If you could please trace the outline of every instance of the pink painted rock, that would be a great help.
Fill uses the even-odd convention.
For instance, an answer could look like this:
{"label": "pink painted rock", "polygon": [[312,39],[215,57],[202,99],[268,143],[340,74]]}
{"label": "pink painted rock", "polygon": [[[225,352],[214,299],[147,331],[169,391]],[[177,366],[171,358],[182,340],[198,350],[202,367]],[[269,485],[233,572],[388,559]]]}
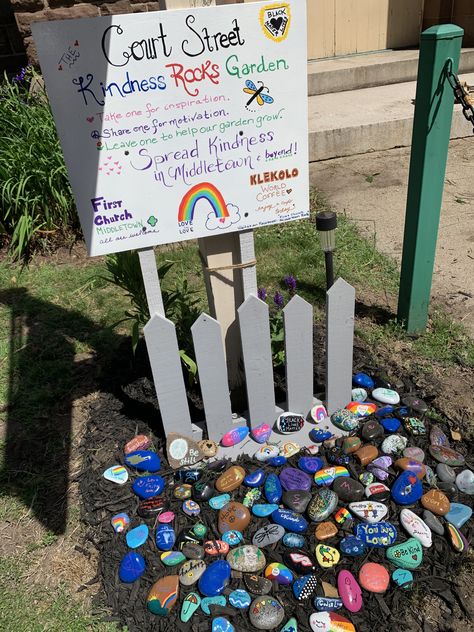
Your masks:
{"label": "pink painted rock", "polygon": [[163,513],[158,516],[158,522],[165,524],[169,523],[173,521],[175,517],[175,515],[172,511],[168,511]]}
{"label": "pink painted rock", "polygon": [[225,447],[230,447],[236,445],[242,441],[248,436],[249,432],[249,428],[246,426],[237,426],[229,431],[222,437],[221,441],[221,445]]}
{"label": "pink painted rock", "polygon": [[380,564],[368,562],[361,567],[359,571],[359,583],[366,591],[377,593],[382,593],[386,591],[390,582],[389,574],[386,568]]}
{"label": "pink painted rock", "polygon": [[127,454],[137,451],[142,450],[146,450],[150,447],[151,443],[151,439],[145,435],[141,434],[137,435],[126,444],[124,448],[124,453]]}
{"label": "pink painted rock", "polygon": [[362,592],[360,587],[352,573],[346,570],[342,570],[339,574],[337,579],[338,591],[345,607],[351,612],[359,612],[363,605],[362,596]]}
{"label": "pink painted rock", "polygon": [[256,427],[251,430],[251,435],[255,441],[262,444],[265,443],[270,436],[272,432],[272,428],[268,424],[262,423]]}

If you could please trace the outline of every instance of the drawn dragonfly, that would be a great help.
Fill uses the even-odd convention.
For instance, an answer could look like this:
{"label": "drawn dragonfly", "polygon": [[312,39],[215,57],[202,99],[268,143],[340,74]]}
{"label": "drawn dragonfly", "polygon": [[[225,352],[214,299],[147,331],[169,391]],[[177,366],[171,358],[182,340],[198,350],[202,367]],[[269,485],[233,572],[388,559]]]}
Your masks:
{"label": "drawn dragonfly", "polygon": [[[274,102],[274,99],[268,94],[269,90],[263,83],[264,82],[259,81],[256,83],[262,84],[258,88],[250,79],[245,82],[246,86],[243,90],[244,92],[252,95],[246,104],[247,108],[255,99],[260,107],[265,103],[270,104]],[[267,93],[264,92],[266,89]]]}

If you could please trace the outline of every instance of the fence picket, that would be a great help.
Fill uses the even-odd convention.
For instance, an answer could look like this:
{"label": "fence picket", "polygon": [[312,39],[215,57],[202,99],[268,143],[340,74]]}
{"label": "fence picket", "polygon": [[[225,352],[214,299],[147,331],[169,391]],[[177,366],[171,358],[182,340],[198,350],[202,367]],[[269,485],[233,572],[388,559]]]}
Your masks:
{"label": "fence picket", "polygon": [[166,435],[171,432],[176,432],[192,437],[193,432],[181,365],[175,326],[171,321],[158,314],[154,314],[145,326],[144,331],[154,382],[164,428]]}
{"label": "fence picket", "polygon": [[219,442],[223,434],[232,427],[232,414],[225,356],[223,347],[221,327],[218,321],[206,314],[201,314],[191,328],[198,369],[199,378],[204,406],[209,439]]}
{"label": "fence picket", "polygon": [[327,292],[326,317],[326,392],[327,406],[329,414],[340,408],[345,407],[351,399],[354,326],[355,296],[355,289],[340,277]]}
{"label": "fence picket", "polygon": [[254,295],[250,295],[238,309],[245,373],[250,425],[254,427],[262,423],[272,425],[276,417],[273,373],[268,306]]}
{"label": "fence picket", "polygon": [[287,396],[287,406],[289,411],[302,414],[306,416],[311,408],[313,399],[313,306],[296,294],[290,301],[283,310],[285,337],[285,353]]}

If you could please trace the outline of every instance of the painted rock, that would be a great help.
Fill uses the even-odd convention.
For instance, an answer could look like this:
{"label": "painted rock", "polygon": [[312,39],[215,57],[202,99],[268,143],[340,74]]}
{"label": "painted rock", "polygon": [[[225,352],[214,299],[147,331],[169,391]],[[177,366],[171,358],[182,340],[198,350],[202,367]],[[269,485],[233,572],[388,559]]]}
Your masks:
{"label": "painted rock", "polygon": [[162,616],[167,616],[176,602],[178,597],[179,583],[179,579],[177,575],[163,577],[153,584],[147,596],[147,609],[154,614]]}
{"label": "painted rock", "polygon": [[368,485],[365,489],[365,497],[381,502],[388,500],[390,497],[390,490],[387,486],[380,482],[376,482]]}
{"label": "painted rock", "polygon": [[408,570],[399,568],[392,572],[392,579],[398,586],[406,588],[410,588],[412,584],[413,580],[413,574]]}
{"label": "painted rock", "polygon": [[362,428],[361,433],[362,438],[367,441],[372,441],[384,436],[384,429],[377,420],[371,420],[364,423]]}
{"label": "painted rock", "polygon": [[327,545],[321,544],[317,544],[315,548],[316,558],[319,565],[323,568],[330,568],[334,566],[339,562],[340,558],[340,554],[338,550],[334,548]]}
{"label": "painted rock", "polygon": [[130,520],[129,516],[125,513],[119,513],[112,517],[111,522],[112,527],[116,533],[120,533],[126,530],[130,524]]}
{"label": "painted rock", "polygon": [[331,515],[336,508],[338,503],[338,497],[335,492],[327,488],[324,488],[317,490],[307,509],[310,519],[316,522],[321,522]]}
{"label": "painted rock", "polygon": [[182,509],[185,514],[189,516],[195,516],[199,515],[200,511],[200,507],[199,504],[192,500],[189,499],[184,501],[182,505]]}
{"label": "painted rock", "polygon": [[437,479],[436,475],[430,466],[427,465],[425,466],[426,470],[426,481],[431,487],[436,486],[437,482],[438,482]]}
{"label": "painted rock", "polygon": [[409,471],[403,471],[398,477],[393,484],[391,490],[392,497],[395,502],[400,505],[408,505],[413,504],[421,498],[423,494],[422,484],[418,477],[413,473]]}
{"label": "painted rock", "polygon": [[313,445],[306,446],[306,451],[307,449],[308,453],[314,456],[318,454],[320,450],[320,446],[319,445],[311,444]]}
{"label": "painted rock", "polygon": [[288,620],[288,622],[281,628],[280,632],[297,632],[297,622],[295,618],[292,618]]}
{"label": "painted rock", "polygon": [[468,543],[466,539],[459,529],[452,524],[448,523],[447,526],[447,534],[451,544],[453,548],[456,552],[462,552],[466,551],[468,547]]}
{"label": "painted rock", "polygon": [[333,467],[327,467],[322,469],[315,473],[314,478],[315,483],[319,486],[330,486],[337,478],[344,477],[349,477],[349,473],[346,467],[340,466]]}
{"label": "painted rock", "polygon": [[136,479],[133,484],[132,488],[135,494],[144,499],[159,495],[163,491],[165,483],[163,478],[158,475],[152,475],[148,476],[143,476]]}
{"label": "painted rock", "polygon": [[359,582],[362,587],[369,592],[378,593],[382,593],[386,591],[389,585],[390,577],[386,568],[380,564],[368,562],[368,563],[363,564],[359,571]]}
{"label": "painted rock", "polygon": [[266,442],[270,436],[272,432],[272,428],[266,423],[262,423],[251,430],[251,435],[254,440],[259,443],[262,444]]}
{"label": "painted rock", "polygon": [[352,573],[346,570],[343,570],[339,572],[337,580],[338,591],[345,607],[351,612],[357,612],[361,609],[363,604],[362,597],[362,592],[360,587]]}
{"label": "painted rock", "polygon": [[407,532],[413,537],[419,540],[424,547],[429,548],[432,544],[432,537],[431,530],[427,524],[418,516],[413,512],[406,508],[401,510],[400,515],[400,521]]}
{"label": "painted rock", "polygon": [[296,468],[286,467],[280,473],[279,478],[282,488],[286,490],[297,490],[308,491],[311,487],[311,477],[304,472]]}
{"label": "painted rock", "polygon": [[115,465],[110,467],[103,472],[103,477],[107,480],[115,483],[121,485],[125,484],[127,481],[129,476],[127,470],[123,466],[119,465]]}
{"label": "painted rock", "polygon": [[160,514],[159,514],[158,518],[158,522],[161,523],[166,524],[170,523],[174,520],[175,516],[174,512],[170,511],[167,511]]}
{"label": "painted rock", "polygon": [[273,513],[280,506],[275,503],[273,504],[257,504],[252,506],[252,512],[255,516],[260,517],[266,517]]}
{"label": "painted rock", "polygon": [[405,542],[396,545],[388,548],[386,552],[387,559],[391,561],[396,567],[412,570],[418,567],[422,563],[423,553],[421,542],[415,538],[411,538]]}
{"label": "painted rock", "polygon": [[394,406],[388,405],[387,405],[378,409],[375,414],[377,418],[381,419],[393,413],[394,409]]}
{"label": "painted rock", "polygon": [[303,428],[305,421],[304,417],[301,415],[287,412],[280,415],[277,420],[276,425],[277,429],[283,434],[289,434],[297,432]]}
{"label": "painted rock", "polygon": [[310,415],[313,420],[315,423],[319,423],[326,419],[328,416],[327,411],[323,404],[321,403],[317,403],[312,407],[310,411]]}
{"label": "painted rock", "polygon": [[252,539],[252,544],[258,547],[262,547],[269,546],[279,541],[285,534],[285,530],[283,526],[276,524],[268,524],[259,529],[254,535]]}
{"label": "painted rock", "polygon": [[204,554],[204,549],[201,545],[191,542],[186,542],[181,546],[181,551],[187,559],[195,560],[199,560],[203,558],[205,553]]}
{"label": "painted rock", "polygon": [[[316,609],[320,612],[325,612],[329,613],[342,608],[344,604],[340,598],[316,597],[313,602]],[[319,630],[327,628],[315,628]],[[331,630],[335,628],[329,628]]]}
{"label": "painted rock", "polygon": [[349,504],[349,510],[360,519],[368,523],[375,523],[379,522],[387,515],[388,511],[387,506],[381,503],[368,500],[366,501],[354,502]]}
{"label": "painted rock", "polygon": [[199,448],[203,454],[205,458],[209,458],[214,456],[217,454],[219,446],[216,442],[208,439],[204,439],[197,442]]}
{"label": "painted rock", "polygon": [[[175,473],[174,477],[175,481],[191,485],[195,483],[201,479],[203,473],[203,469],[188,469],[184,470],[179,470]],[[212,464],[208,464],[206,469],[211,469]]]}
{"label": "painted rock", "polygon": [[246,426],[238,426],[233,428],[225,434],[223,436],[221,440],[221,445],[225,447],[230,447],[236,445],[242,441],[248,436],[249,432],[249,428]]}
{"label": "painted rock", "polygon": [[329,463],[335,465],[347,465],[350,461],[350,457],[346,454],[338,447],[334,447],[326,450],[326,458]]}
{"label": "painted rock", "polygon": [[318,428],[314,428],[310,431],[309,436],[311,440],[316,442],[317,443],[321,443],[326,440],[329,439],[332,435],[331,431]]}
{"label": "painted rock", "polygon": [[198,609],[201,602],[201,597],[196,593],[192,592],[185,596],[182,606],[180,616],[181,621],[187,623],[192,616],[197,609]]}
{"label": "painted rock", "polygon": [[377,448],[372,445],[364,445],[357,450],[354,455],[362,466],[366,466],[367,465],[377,458],[379,453]]}
{"label": "painted rock", "polygon": [[223,560],[217,560],[209,565],[199,579],[199,589],[200,593],[208,597],[213,596],[220,595],[230,581],[231,572],[231,568],[228,562]]}
{"label": "painted rock", "polygon": [[127,544],[130,548],[137,548],[144,544],[148,538],[149,530],[147,525],[142,524],[129,531],[126,536],[126,540]]}
{"label": "painted rock", "polygon": [[194,500],[199,502],[204,501],[208,501],[213,495],[215,490],[213,486],[205,481],[202,480],[195,483],[192,487],[192,495]]}
{"label": "painted rock", "polygon": [[244,478],[243,483],[248,487],[255,488],[253,487],[258,487],[264,483],[265,477],[265,472],[261,469],[260,469],[248,474]]}
{"label": "painted rock", "polygon": [[366,552],[367,548],[366,542],[352,535],[348,535],[340,541],[339,545],[342,552],[344,554],[352,557],[356,557],[362,555]]}
{"label": "painted rock", "polygon": [[222,536],[222,540],[230,546],[236,546],[243,542],[243,536],[241,532],[237,530],[227,530]]}
{"label": "painted rock", "polygon": [[274,522],[282,526],[288,531],[299,533],[306,531],[308,524],[304,517],[290,510],[282,509],[276,509],[271,515]]}
{"label": "painted rock", "polygon": [[289,585],[293,580],[293,575],[291,571],[283,564],[275,562],[267,566],[264,572],[265,578],[271,581],[275,581],[281,585]]}
{"label": "painted rock", "polygon": [[160,513],[167,510],[168,506],[164,498],[156,496],[139,501],[137,512],[140,517],[146,518],[155,516]]}
{"label": "painted rock", "polygon": [[290,550],[285,552],[283,556],[283,563],[291,570],[298,575],[307,575],[316,571],[317,567],[316,562],[311,557],[309,553],[301,549],[296,550]]}
{"label": "painted rock", "polygon": [[398,393],[391,389],[381,388],[377,388],[372,391],[372,398],[382,403],[393,405],[397,405],[400,401],[400,397]]}
{"label": "painted rock", "polygon": [[242,502],[246,507],[251,508],[252,508],[255,502],[260,499],[262,495],[261,491],[257,488],[250,488],[246,493]]}
{"label": "painted rock", "polygon": [[368,416],[374,413],[377,409],[376,404],[365,402],[367,403],[361,402],[350,402],[345,408],[353,413],[358,417],[363,417]]}
{"label": "painted rock", "polygon": [[250,522],[251,516],[249,509],[242,504],[234,501],[229,503],[219,511],[218,520],[218,528],[220,535],[231,529],[235,529],[241,532],[243,532]]}
{"label": "painted rock", "polygon": [[426,469],[424,464],[416,460],[404,457],[397,460],[394,464],[395,468],[405,471],[410,471],[416,474],[419,479],[422,480],[426,473]]}
{"label": "painted rock", "polygon": [[464,493],[470,495],[474,495],[474,473],[470,470],[466,469],[459,473],[456,478],[456,485],[459,490]]}
{"label": "painted rock", "polygon": [[356,414],[347,409],[343,408],[336,411],[331,415],[331,422],[338,428],[346,432],[350,432],[357,429],[359,425],[359,420]]}
{"label": "painted rock", "polygon": [[226,559],[232,569],[233,570],[250,573],[254,573],[258,572],[264,568],[266,564],[266,559],[264,553],[257,547],[253,545],[245,545],[231,550],[227,555]]}
{"label": "painted rock", "polygon": [[317,612],[310,615],[310,625],[313,632],[356,632],[356,630],[352,623],[346,618],[334,612]]}
{"label": "painted rock", "polygon": [[298,513],[303,513],[307,507],[312,497],[310,491],[290,490],[283,493],[282,501],[288,508]]}
{"label": "painted rock", "polygon": [[294,455],[298,453],[301,449],[301,447],[298,443],[294,442],[286,442],[280,447],[279,454],[280,456],[284,456],[285,458],[289,458]]}
{"label": "painted rock", "polygon": [[267,464],[272,466],[275,467],[281,467],[281,466],[286,464],[287,462],[287,458],[283,456],[277,456],[271,458],[266,461]]}
{"label": "painted rock", "polygon": [[362,472],[359,476],[359,481],[364,485],[368,485],[374,482],[375,480],[375,476],[370,472],[364,471],[366,472]]}
{"label": "painted rock", "polygon": [[438,461],[447,465],[456,467],[457,466],[461,466],[465,463],[465,459],[463,455],[450,448],[446,446],[430,445],[429,450],[432,457]]}
{"label": "painted rock", "polygon": [[122,582],[127,583],[132,583],[142,576],[145,571],[146,566],[144,558],[139,554],[135,552],[129,552],[121,560],[119,568],[119,577]]}
{"label": "painted rock", "polygon": [[425,509],[426,509],[437,515],[443,516],[449,512],[450,508],[450,502],[446,495],[441,492],[437,490],[431,490],[425,494],[421,498],[421,503]]}
{"label": "painted rock", "polygon": [[245,609],[249,607],[251,602],[251,598],[248,592],[242,589],[236,589],[230,593],[229,598],[229,603],[234,607],[238,609]]}
{"label": "painted rock", "polygon": [[192,533],[199,539],[203,539],[207,532],[207,528],[203,523],[199,522],[196,522],[192,528]]}
{"label": "painted rock", "polygon": [[423,520],[431,530],[431,531],[440,535],[444,535],[444,526],[436,516],[431,512],[427,510],[423,510]]}
{"label": "painted rock", "polygon": [[221,474],[216,481],[215,484],[216,489],[221,492],[229,492],[234,490],[238,488],[242,483],[246,475],[245,471],[242,467],[238,466],[232,466]]}
{"label": "painted rock", "polygon": [[364,388],[367,390],[372,390],[375,386],[374,381],[370,376],[363,372],[359,372],[352,377],[352,381],[354,385]]}
{"label": "painted rock", "polygon": [[254,455],[256,459],[261,462],[265,462],[273,457],[277,457],[279,453],[279,448],[275,446],[271,445],[264,445]]}
{"label": "painted rock", "polygon": [[355,529],[355,533],[356,537],[364,542],[367,546],[377,548],[382,548],[390,546],[396,541],[397,535],[396,528],[391,523],[385,522],[381,522],[373,524],[365,523],[358,524]]}
{"label": "painted rock", "polygon": [[323,462],[320,458],[316,457],[300,457],[298,461],[298,468],[309,474],[314,474],[323,467]]}
{"label": "painted rock", "polygon": [[281,485],[280,480],[276,474],[270,473],[267,477],[265,481],[264,488],[264,493],[266,498],[269,503],[279,503],[282,495],[282,489]]}
{"label": "painted rock", "polygon": [[209,505],[210,505],[212,509],[218,510],[221,509],[227,505],[230,501],[230,495],[228,494],[223,494],[216,496],[212,497],[209,501]]}
{"label": "painted rock", "polygon": [[335,514],[334,515],[335,521],[340,525],[345,525],[344,527],[345,529],[348,525],[353,519],[353,518],[349,511],[345,508],[339,508]]}
{"label": "painted rock", "polygon": [[174,497],[179,499],[182,500],[190,498],[192,494],[192,486],[189,484],[183,484],[181,485],[177,485],[174,489],[173,493]]}
{"label": "painted rock", "polygon": [[443,431],[438,425],[433,425],[430,431],[430,441],[431,445],[444,446],[449,447],[449,441],[446,435]]}
{"label": "painted rock", "polygon": [[160,458],[156,453],[151,451],[140,450],[128,454],[125,458],[125,464],[136,469],[138,471],[156,472],[160,470],[161,464]]}
{"label": "painted rock", "polygon": [[397,418],[393,417],[392,418],[389,417],[381,419],[381,424],[386,432],[391,433],[396,433],[399,429],[401,425],[401,423]]}
{"label": "painted rock", "polygon": [[375,459],[367,465],[367,470],[374,474],[377,479],[382,481],[387,479],[390,474],[386,471],[392,466],[392,461],[391,457],[387,456],[382,456]]}
{"label": "painted rock", "polygon": [[262,596],[256,598],[251,604],[249,611],[250,623],[256,628],[262,630],[270,630],[278,626],[283,621],[285,614],[283,606],[275,598],[268,596]]}
{"label": "painted rock", "polygon": [[[404,417],[403,422],[404,426],[407,432],[414,436],[420,436],[425,435],[427,431],[425,422],[417,417]],[[400,411],[397,412],[400,414]]]}
{"label": "painted rock", "polygon": [[331,538],[337,535],[338,529],[336,525],[330,522],[321,522],[317,527],[315,531],[315,536],[317,540],[323,541]]}
{"label": "painted rock", "polygon": [[213,472],[222,472],[227,466],[228,464],[228,460],[229,459],[225,458],[220,460],[211,462],[206,464],[206,469]]}
{"label": "painted rock", "polygon": [[223,617],[217,617],[212,620],[211,632],[235,632],[235,628],[228,620]]}
{"label": "painted rock", "polygon": [[351,392],[351,401],[362,402],[363,402],[367,399],[368,395],[367,391],[360,387],[356,387],[358,388],[353,388]]}
{"label": "painted rock", "polygon": [[294,533],[286,533],[283,537],[282,541],[283,545],[289,548],[300,548],[305,545],[305,541],[304,537],[298,534]]}
{"label": "painted rock", "polygon": [[364,494],[364,486],[360,482],[348,477],[342,477],[344,478],[339,478],[334,481],[333,490],[343,502],[355,501],[361,499]]}
{"label": "painted rock", "polygon": [[229,544],[221,540],[209,540],[204,543],[204,550],[207,555],[213,556],[220,555],[224,555],[228,553],[229,549]]}
{"label": "painted rock", "polygon": [[125,445],[124,450],[124,454],[127,455],[130,453],[141,450],[146,450],[150,447],[151,443],[151,439],[145,435],[141,434],[134,437]]}
{"label": "painted rock", "polygon": [[261,595],[267,594],[271,591],[272,587],[272,582],[264,577],[254,574],[244,574],[244,582],[247,588],[250,592],[254,594]]}
{"label": "painted rock", "polygon": [[176,536],[173,528],[168,524],[160,524],[156,530],[155,536],[155,540],[157,548],[163,551],[168,551],[172,549],[174,545],[176,540]]}
{"label": "painted rock", "polygon": [[461,527],[471,518],[473,512],[472,508],[464,504],[458,503],[451,503],[450,511],[444,516],[445,520],[453,525],[459,529]]}
{"label": "painted rock", "polygon": [[200,461],[205,457],[197,442],[185,436],[178,433],[169,433],[167,436],[167,444],[166,448],[169,466],[175,469],[182,467],[191,466]]}
{"label": "painted rock", "polygon": [[343,450],[346,454],[350,454],[356,452],[361,446],[361,441],[359,437],[355,436],[344,437],[343,445],[342,446]]}
{"label": "painted rock", "polygon": [[297,578],[293,583],[292,589],[294,597],[299,601],[304,601],[313,594],[316,589],[318,582],[316,575],[306,575],[303,577]]}
{"label": "painted rock", "polygon": [[441,481],[446,482],[454,483],[456,479],[456,472],[449,466],[443,463],[438,463],[436,467],[436,473]]}
{"label": "painted rock", "polygon": [[218,595],[216,596],[212,596],[204,597],[201,601],[201,610],[207,615],[211,615],[210,606],[218,606],[225,607],[227,600],[225,595]]}
{"label": "painted rock", "polygon": [[422,449],[415,446],[411,446],[404,449],[403,454],[404,457],[418,461],[421,463],[423,462],[425,458],[425,454],[423,450]]}
{"label": "painted rock", "polygon": [[161,560],[164,565],[170,567],[175,566],[181,563],[186,560],[186,559],[183,553],[178,551],[166,551],[159,556]]}

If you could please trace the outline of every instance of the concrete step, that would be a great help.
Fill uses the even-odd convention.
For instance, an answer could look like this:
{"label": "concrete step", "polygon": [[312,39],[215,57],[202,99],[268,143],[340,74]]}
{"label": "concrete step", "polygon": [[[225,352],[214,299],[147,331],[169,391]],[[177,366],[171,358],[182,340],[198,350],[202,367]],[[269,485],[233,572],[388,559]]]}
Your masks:
{"label": "concrete step", "polygon": [[[314,96],[309,97],[309,148],[310,162],[407,146],[411,144],[416,81]],[[456,105],[451,132],[451,139],[473,136],[472,125],[463,117],[461,105]],[[474,85],[474,74],[463,74],[463,79],[470,85]]]}
{"label": "concrete step", "polygon": [[[415,81],[417,76],[419,50],[402,50],[400,51],[383,51],[375,53],[354,55],[313,61],[308,64],[308,88],[310,96],[345,91],[362,89],[370,87]],[[460,62],[460,74],[474,72],[474,48],[466,48],[462,50]]]}

